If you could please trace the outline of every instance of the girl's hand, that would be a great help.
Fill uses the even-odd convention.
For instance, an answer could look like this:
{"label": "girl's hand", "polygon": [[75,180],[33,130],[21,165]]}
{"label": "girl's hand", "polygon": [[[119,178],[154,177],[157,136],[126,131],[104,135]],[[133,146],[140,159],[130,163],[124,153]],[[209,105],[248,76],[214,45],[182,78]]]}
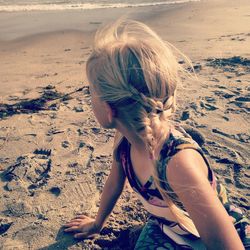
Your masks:
{"label": "girl's hand", "polygon": [[67,228],[63,231],[66,232],[73,232],[74,234],[74,238],[80,239],[81,238],[89,238],[93,237],[101,231],[101,227],[100,227],[96,224],[95,220],[87,216],[84,215],[80,215],[75,218],[63,226]]}

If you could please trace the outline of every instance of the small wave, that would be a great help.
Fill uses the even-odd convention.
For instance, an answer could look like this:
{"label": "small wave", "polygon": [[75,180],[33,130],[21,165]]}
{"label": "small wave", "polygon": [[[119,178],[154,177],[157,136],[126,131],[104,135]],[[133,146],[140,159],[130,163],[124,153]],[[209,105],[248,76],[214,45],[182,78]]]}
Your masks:
{"label": "small wave", "polygon": [[76,4],[44,4],[22,5],[10,5],[0,6],[0,12],[9,12],[30,11],[43,11],[64,10],[90,10],[97,9],[118,8],[138,7],[142,7],[164,5],[175,4],[191,2],[197,2],[201,0],[177,0],[175,1],[147,3],[139,3],[135,4],[131,3],[127,3],[105,4],[96,4],[86,3],[80,4],[82,3]]}

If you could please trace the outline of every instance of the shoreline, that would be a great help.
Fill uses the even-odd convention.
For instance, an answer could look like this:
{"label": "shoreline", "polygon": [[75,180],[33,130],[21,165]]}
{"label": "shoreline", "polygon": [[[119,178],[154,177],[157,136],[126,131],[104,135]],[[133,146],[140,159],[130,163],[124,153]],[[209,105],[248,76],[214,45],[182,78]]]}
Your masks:
{"label": "shoreline", "polygon": [[[0,27],[0,41],[9,41],[24,37],[41,33],[56,32],[66,30],[76,30],[84,32],[94,32],[98,26],[111,22],[121,17],[125,18],[140,19],[146,19],[154,17],[154,12],[160,9],[166,11],[197,2],[185,2],[187,3],[172,4],[168,4],[161,6],[151,6],[133,7],[101,9],[83,10],[44,11],[18,12],[0,12],[0,23],[3,23]],[[65,23],[65,20],[69,20],[70,21]],[[41,29],[37,32],[37,28]]]}
{"label": "shoreline", "polygon": [[176,1],[164,2],[160,1],[156,2],[128,3],[104,3],[100,4],[96,3],[75,3],[77,4],[71,3],[72,4],[68,3],[43,4],[11,5],[0,5],[0,13],[3,12],[15,12],[26,11],[24,12],[33,11],[50,11],[81,10],[87,10],[106,9],[127,8],[148,7],[160,6],[178,4],[192,2],[198,2],[201,0],[174,0]]}

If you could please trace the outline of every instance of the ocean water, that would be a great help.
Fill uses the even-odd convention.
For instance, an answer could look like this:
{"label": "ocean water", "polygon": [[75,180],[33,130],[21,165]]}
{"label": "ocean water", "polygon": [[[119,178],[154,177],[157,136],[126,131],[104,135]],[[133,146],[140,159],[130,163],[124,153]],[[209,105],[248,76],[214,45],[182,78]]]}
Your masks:
{"label": "ocean water", "polygon": [[0,0],[0,12],[9,12],[28,11],[45,10],[43,11],[58,10],[80,10],[78,9],[85,10],[93,9],[112,8],[118,8],[137,7],[163,5],[177,4],[179,3],[192,2],[201,1],[199,0],[167,0],[163,1],[143,0],[124,0],[126,1],[120,0],[94,0],[90,1],[84,0],[67,0],[69,1],[63,0]]}

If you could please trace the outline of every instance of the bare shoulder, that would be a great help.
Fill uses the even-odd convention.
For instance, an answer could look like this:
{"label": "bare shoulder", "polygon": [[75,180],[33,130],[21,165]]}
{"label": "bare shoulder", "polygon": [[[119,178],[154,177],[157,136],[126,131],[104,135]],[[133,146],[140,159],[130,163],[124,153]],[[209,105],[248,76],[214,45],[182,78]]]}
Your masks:
{"label": "bare shoulder", "polygon": [[217,196],[212,188],[210,183],[208,179],[208,168],[203,158],[197,150],[191,149],[183,149],[173,156],[166,167],[166,178],[170,186],[179,198],[180,200],[187,209],[190,208],[191,210],[196,209],[200,209],[205,204],[209,204]]}
{"label": "bare shoulder", "polygon": [[182,150],[172,157],[167,166],[166,165],[167,169],[166,174],[167,174],[167,178],[171,186],[171,182],[174,183],[179,180],[180,181],[194,181],[197,177],[199,181],[204,180],[208,180],[208,167],[206,163],[201,155],[197,150],[191,149],[184,149]]}
{"label": "bare shoulder", "polygon": [[[173,156],[166,167],[166,173],[168,182],[170,186],[179,198],[188,212],[194,220],[199,223],[204,222],[204,216],[215,213],[220,205],[216,193],[211,186],[208,180],[207,173],[207,166],[205,162],[200,153],[195,150],[191,149],[184,149],[179,152]],[[203,211],[203,215],[198,215],[196,211]]]}

